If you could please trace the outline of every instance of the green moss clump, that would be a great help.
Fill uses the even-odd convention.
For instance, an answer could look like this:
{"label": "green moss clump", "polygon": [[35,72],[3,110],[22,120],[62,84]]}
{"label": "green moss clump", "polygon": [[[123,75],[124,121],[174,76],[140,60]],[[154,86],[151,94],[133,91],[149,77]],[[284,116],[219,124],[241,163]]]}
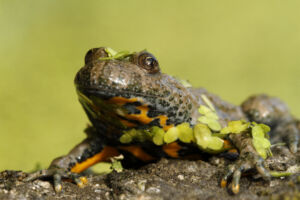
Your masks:
{"label": "green moss clump", "polygon": [[106,46],[105,51],[108,55],[108,57],[102,57],[98,59],[103,60],[113,60],[113,59],[117,60],[121,60],[126,58],[129,57],[134,54],[133,52],[125,51],[120,51],[118,52],[109,47],[107,47]]}
{"label": "green moss clump", "polygon": [[266,159],[267,157],[272,155],[272,153],[270,149],[271,145],[270,141],[267,134],[270,130],[270,129],[267,125],[263,124],[258,124],[254,122],[252,122],[251,131],[253,140],[252,138],[253,147],[254,146],[256,150],[262,158]]}

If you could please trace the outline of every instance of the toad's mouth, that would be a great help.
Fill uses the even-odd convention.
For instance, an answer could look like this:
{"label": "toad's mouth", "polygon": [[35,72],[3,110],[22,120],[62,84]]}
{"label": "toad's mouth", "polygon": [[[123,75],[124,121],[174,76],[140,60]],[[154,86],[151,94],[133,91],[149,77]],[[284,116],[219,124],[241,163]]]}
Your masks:
{"label": "toad's mouth", "polygon": [[88,87],[76,86],[77,92],[79,92],[82,94],[83,94],[88,97],[93,96],[104,100],[108,100],[115,97],[122,97],[127,99],[136,98],[146,99],[151,98],[161,98],[162,96],[163,95],[153,94],[149,94],[139,91],[133,91],[126,89],[117,89],[110,87],[107,86],[103,87]]}

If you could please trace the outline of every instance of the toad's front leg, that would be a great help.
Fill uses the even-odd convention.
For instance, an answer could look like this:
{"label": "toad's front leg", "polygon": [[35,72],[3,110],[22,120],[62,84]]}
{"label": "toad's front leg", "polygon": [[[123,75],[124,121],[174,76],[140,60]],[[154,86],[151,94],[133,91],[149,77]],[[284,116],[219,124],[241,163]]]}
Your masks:
{"label": "toad's front leg", "polygon": [[255,149],[252,143],[252,139],[250,135],[245,133],[240,133],[242,134],[232,134],[230,135],[230,139],[235,146],[236,146],[239,151],[239,156],[238,160],[234,163],[228,166],[228,169],[221,182],[221,187],[226,187],[228,180],[228,179],[232,177],[231,191],[236,195],[239,191],[240,186],[239,184],[242,173],[252,169],[256,169],[257,172],[266,180],[270,180],[271,176],[270,172],[264,167],[264,160],[258,153]]}
{"label": "toad's front leg", "polygon": [[74,182],[79,186],[82,187],[86,181],[86,178],[81,176],[79,173],[90,167],[95,164],[102,161],[109,161],[109,158],[119,155],[118,150],[114,147],[105,145],[105,143],[99,137],[93,136],[88,136],[88,138],[83,141],[72,149],[67,155],[54,159],[50,165],[48,169],[41,170],[30,174],[25,179],[25,181],[31,181],[36,179],[49,177],[53,179],[55,191],[59,193],[62,189],[61,183],[62,179],[70,179]]}

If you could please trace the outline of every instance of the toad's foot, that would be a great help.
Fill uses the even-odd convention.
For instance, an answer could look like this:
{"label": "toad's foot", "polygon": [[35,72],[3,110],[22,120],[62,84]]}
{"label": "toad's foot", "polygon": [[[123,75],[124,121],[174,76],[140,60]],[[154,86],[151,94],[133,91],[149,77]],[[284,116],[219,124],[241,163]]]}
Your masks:
{"label": "toad's foot", "polygon": [[264,167],[264,159],[254,153],[248,152],[248,153],[241,156],[239,158],[234,164],[229,165],[227,171],[221,181],[221,187],[225,188],[227,184],[229,178],[232,178],[231,189],[231,191],[236,195],[239,191],[240,186],[239,184],[242,173],[253,169],[256,169],[259,174],[266,180],[270,180],[271,176],[270,172]]}
{"label": "toad's foot", "polygon": [[259,154],[256,150],[253,145],[253,140],[250,134],[242,133],[240,134],[230,134],[230,138],[232,142],[238,149],[240,154],[238,160],[233,164],[228,166],[227,172],[225,174],[221,182],[221,187],[226,187],[229,178],[233,178],[232,179],[231,189],[234,194],[236,194],[239,192],[240,185],[239,184],[242,173],[254,169],[266,180],[270,180],[271,176],[270,172],[264,167],[264,160]]}
{"label": "toad's foot", "polygon": [[80,187],[84,187],[84,186],[87,182],[87,178],[76,173],[73,173],[67,170],[56,167],[51,167],[47,169],[46,169],[31,173],[23,180],[26,181],[32,181],[37,179],[48,178],[53,178],[54,188],[56,192],[61,192],[62,190],[62,179],[70,179]]}

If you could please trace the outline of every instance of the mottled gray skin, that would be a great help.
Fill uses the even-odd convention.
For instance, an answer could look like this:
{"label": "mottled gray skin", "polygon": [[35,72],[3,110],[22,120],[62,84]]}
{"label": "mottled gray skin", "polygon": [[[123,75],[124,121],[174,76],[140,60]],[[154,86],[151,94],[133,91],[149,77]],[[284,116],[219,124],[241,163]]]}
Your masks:
{"label": "mottled gray skin", "polygon": [[[155,125],[165,128],[185,122],[195,125],[199,116],[198,107],[204,104],[201,95],[205,94],[213,104],[220,118],[220,122],[224,127],[228,121],[242,119],[266,124],[272,127],[272,134],[276,141],[283,140],[287,142],[292,152],[296,152],[299,138],[299,123],[290,114],[285,104],[276,98],[265,95],[258,95],[250,97],[240,106],[235,106],[224,101],[215,95],[209,93],[204,89],[196,89],[184,86],[177,80],[171,76],[160,72],[159,64],[153,55],[144,51],[140,52],[118,59],[107,59],[105,48],[90,49],[85,58],[85,66],[80,69],[75,78],[75,83],[79,98],[92,124],[87,130],[88,138],[75,147],[68,155],[55,159],[48,170],[33,174],[27,180],[31,180],[43,176],[54,176],[55,189],[59,192],[61,177],[69,177],[79,184],[78,175],[70,172],[70,168],[76,163],[84,161],[99,152],[105,145],[120,146],[119,138],[123,131],[130,128],[120,121],[127,120],[137,128],[143,129]],[[239,182],[242,172],[255,168],[264,178],[269,179],[270,175],[263,165],[263,160],[257,153],[252,144],[251,136],[246,134],[233,134],[228,137],[240,152],[239,158],[234,164],[230,165],[223,179],[224,184],[232,176],[232,192],[237,193],[239,189]],[[140,118],[133,119],[128,117],[140,112],[138,105],[148,109],[146,116],[151,119],[149,123]],[[118,104],[110,101],[116,97],[121,97],[126,100],[135,99],[134,103]],[[147,149],[153,149],[153,152],[158,152],[156,145],[150,144]],[[159,116],[165,116],[168,120],[164,123]],[[153,156],[162,155],[153,153]]]}

